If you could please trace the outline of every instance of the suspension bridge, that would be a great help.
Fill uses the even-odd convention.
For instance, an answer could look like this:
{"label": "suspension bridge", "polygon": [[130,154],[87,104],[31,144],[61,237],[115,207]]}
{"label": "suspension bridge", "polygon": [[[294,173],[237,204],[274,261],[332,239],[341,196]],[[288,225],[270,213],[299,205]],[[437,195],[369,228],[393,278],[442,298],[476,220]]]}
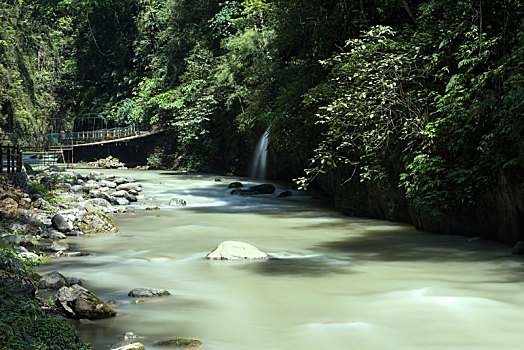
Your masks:
{"label": "suspension bridge", "polygon": [[82,156],[89,148],[93,158],[98,154],[102,155],[109,152],[110,147],[117,150],[119,146],[131,143],[137,146],[134,152],[139,154],[140,139],[149,137],[163,132],[163,129],[150,129],[149,126],[131,125],[130,126],[95,130],[64,133],[8,133],[0,134],[0,172],[17,172],[21,171],[22,165],[22,152],[36,152],[45,153],[44,157],[50,154],[61,155],[64,164],[69,163],[73,164],[75,157],[75,152],[80,154],[79,160],[84,160]]}

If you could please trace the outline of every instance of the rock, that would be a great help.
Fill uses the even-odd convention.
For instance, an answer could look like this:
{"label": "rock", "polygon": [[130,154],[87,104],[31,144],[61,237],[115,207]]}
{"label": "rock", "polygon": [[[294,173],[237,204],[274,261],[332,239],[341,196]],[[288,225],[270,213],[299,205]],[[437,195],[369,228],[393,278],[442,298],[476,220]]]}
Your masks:
{"label": "rock", "polygon": [[66,238],[65,234],[62,233],[52,228],[47,228],[49,229],[42,230],[40,233],[40,237],[44,238],[48,238],[53,240],[57,240],[64,239]]}
{"label": "rock", "polygon": [[115,181],[114,182],[118,185],[125,184],[125,183],[129,183],[130,181],[124,178],[117,178],[113,180]]}
{"label": "rock", "polygon": [[67,243],[59,241],[55,241],[51,244],[50,249],[50,250],[55,252],[68,250],[69,249],[69,245]]}
{"label": "rock", "polygon": [[20,237],[15,235],[8,235],[3,237],[2,236],[2,241],[5,243],[17,245],[19,245],[24,240]]}
{"label": "rock", "polygon": [[290,191],[283,191],[285,192],[281,192],[277,197],[282,198],[292,196],[292,192]]}
{"label": "rock", "polygon": [[64,276],[58,272],[57,271],[53,271],[53,272],[48,273],[43,276],[39,279],[38,288],[43,289],[59,289],[65,286],[67,286],[67,282]]}
{"label": "rock", "polygon": [[169,205],[172,206],[186,206],[187,204],[185,200],[183,199],[178,198],[174,198],[170,200]]}
{"label": "rock", "polygon": [[56,196],[59,198],[59,199],[65,202],[79,202],[84,200],[84,198],[82,195],[73,193],[61,193]]}
{"label": "rock", "polygon": [[44,171],[51,172],[60,172],[63,170],[57,166],[53,166],[55,165],[49,167]]}
{"label": "rock", "polygon": [[116,198],[115,201],[118,205],[124,206],[129,204],[131,202],[125,198]]}
{"label": "rock", "polygon": [[228,188],[232,189],[230,188],[239,188],[244,187],[242,183],[238,182],[233,182],[229,184],[228,187]]}
{"label": "rock", "polygon": [[95,190],[101,187],[95,180],[90,180],[86,182],[85,186],[91,189],[95,189]]}
{"label": "rock", "polygon": [[89,193],[91,189],[89,187],[81,185],[75,185],[70,189],[74,192],[76,192]]}
{"label": "rock", "polygon": [[100,186],[103,187],[107,187],[112,189],[117,187],[117,184],[114,182],[105,180],[101,180],[99,183]]}
{"label": "rock", "polygon": [[524,241],[518,241],[515,245],[512,250],[512,254],[515,255],[519,255],[524,254]]}
{"label": "rock", "polygon": [[83,284],[81,280],[75,277],[71,277],[69,280],[69,285],[71,286],[75,285],[79,285],[82,286]]}
{"label": "rock", "polygon": [[202,346],[202,342],[198,340],[194,339],[187,339],[178,338],[174,339],[171,339],[158,342],[154,345],[159,346],[178,347],[193,348]]}
{"label": "rock", "polygon": [[85,214],[81,221],[78,225],[78,229],[83,232],[87,234],[107,233],[112,232],[117,232],[118,230],[115,226],[112,220],[107,216],[100,212],[97,211],[93,212],[89,212]]}
{"label": "rock", "polygon": [[120,198],[126,198],[129,194],[127,191],[123,190],[118,190],[120,191],[116,191],[111,194],[113,197]]}
{"label": "rock", "polygon": [[72,186],[70,184],[66,183],[57,183],[55,187],[55,189],[67,191],[71,191],[72,190]]}
{"label": "rock", "polygon": [[141,343],[137,342],[129,344],[113,347],[110,349],[117,350],[146,350],[145,346]]}
{"label": "rock", "polygon": [[30,283],[23,283],[18,279],[4,279],[2,282],[2,287],[7,289],[5,291],[9,294],[13,294],[22,295],[31,298],[35,296],[36,290],[35,286]]}
{"label": "rock", "polygon": [[26,252],[20,252],[18,255],[21,257],[25,259],[29,259],[38,260],[39,258],[40,257],[36,254],[32,252],[30,252],[24,251]]}
{"label": "rock", "polygon": [[139,192],[143,191],[142,190],[142,187],[137,183],[127,183],[119,185],[115,188],[119,191],[122,190],[128,191],[133,190]]}
{"label": "rock", "polygon": [[76,230],[72,230],[68,232],[65,234],[68,236],[82,236],[84,233],[80,231]]}
{"label": "rock", "polygon": [[73,225],[66,218],[60,214],[56,214],[51,220],[52,226],[57,230],[63,233],[70,231],[73,229]]}
{"label": "rock", "polygon": [[233,195],[240,195],[245,196],[252,195],[256,195],[260,194],[260,193],[254,190],[249,189],[245,190],[241,189],[233,189],[230,193]]}
{"label": "rock", "polygon": [[136,288],[132,290],[128,293],[129,298],[130,297],[159,297],[172,295],[169,291],[160,289],[146,288]]}
{"label": "rock", "polygon": [[37,208],[38,209],[44,209],[49,208],[51,207],[50,203],[42,198],[39,198],[33,202],[33,207]]}
{"label": "rock", "polygon": [[214,182],[222,182],[225,181],[221,178],[220,177],[216,177],[214,180]]}
{"label": "rock", "polygon": [[93,171],[89,174],[96,177],[97,176],[101,176],[104,174],[98,171]]}
{"label": "rock", "polygon": [[15,212],[17,208],[18,210],[18,203],[12,198],[8,197],[0,201],[0,208],[5,211],[9,213]]}
{"label": "rock", "polygon": [[18,259],[14,258],[3,258],[5,259],[0,259],[0,270],[4,270],[12,273],[19,274],[23,274],[25,271],[25,267],[22,261]]}
{"label": "rock", "polygon": [[251,186],[250,189],[256,191],[261,194],[270,194],[274,193],[276,189],[274,185],[270,184],[260,184],[262,185]]}
{"label": "rock", "polygon": [[210,253],[206,257],[213,260],[225,260],[254,259],[267,259],[268,255],[257,248],[249,244],[241,242],[231,241],[226,241],[221,243]]}
{"label": "rock", "polygon": [[131,332],[127,332],[123,334],[120,339],[123,341],[128,342],[133,342],[137,340],[143,338],[138,336],[135,333]]}
{"label": "rock", "polygon": [[113,317],[116,315],[116,311],[87,289],[77,284],[70,287],[63,287],[56,293],[56,302],[65,312],[68,316],[77,319],[99,319]]}
{"label": "rock", "polygon": [[130,202],[137,202],[138,200],[136,196],[130,193],[127,194],[129,195],[125,198]]}

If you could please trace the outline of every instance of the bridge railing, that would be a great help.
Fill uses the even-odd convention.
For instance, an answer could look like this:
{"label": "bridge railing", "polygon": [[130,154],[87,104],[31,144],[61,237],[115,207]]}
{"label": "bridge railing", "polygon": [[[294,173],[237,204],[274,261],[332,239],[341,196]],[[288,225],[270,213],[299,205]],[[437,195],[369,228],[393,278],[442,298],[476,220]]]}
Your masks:
{"label": "bridge railing", "polygon": [[16,144],[24,148],[41,148],[68,147],[73,145],[88,143],[98,142],[128,137],[138,135],[140,132],[149,130],[149,126],[145,125],[133,125],[126,127],[120,127],[108,129],[63,133],[35,134],[21,134],[15,133],[1,134],[2,138],[6,139],[13,144]]}
{"label": "bridge railing", "polygon": [[12,173],[21,172],[23,167],[22,152],[20,146],[4,145],[0,144],[0,173]]}

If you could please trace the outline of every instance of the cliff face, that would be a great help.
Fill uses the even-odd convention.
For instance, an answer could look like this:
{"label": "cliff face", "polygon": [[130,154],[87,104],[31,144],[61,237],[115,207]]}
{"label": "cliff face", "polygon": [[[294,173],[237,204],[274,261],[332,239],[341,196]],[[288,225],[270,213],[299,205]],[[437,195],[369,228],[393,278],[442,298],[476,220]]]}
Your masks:
{"label": "cliff face", "polygon": [[358,177],[346,182],[350,175],[347,170],[340,169],[324,175],[319,180],[320,187],[333,198],[334,206],[343,213],[348,215],[369,217],[410,223],[423,230],[431,232],[475,236],[511,244],[524,239],[524,190],[521,185],[524,181],[522,172],[500,172],[497,184],[484,193],[479,193],[476,205],[450,211],[438,216],[432,216],[419,211],[399,188],[392,185],[383,186],[372,182],[359,182]]}

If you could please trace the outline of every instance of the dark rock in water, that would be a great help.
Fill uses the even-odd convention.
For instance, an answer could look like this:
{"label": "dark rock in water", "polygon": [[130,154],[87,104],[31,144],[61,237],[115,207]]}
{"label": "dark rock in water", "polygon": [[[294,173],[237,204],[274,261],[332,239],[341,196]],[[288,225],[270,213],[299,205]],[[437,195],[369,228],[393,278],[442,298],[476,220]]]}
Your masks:
{"label": "dark rock in water", "polygon": [[56,304],[63,309],[68,316],[77,319],[99,319],[113,317],[116,315],[116,311],[87,289],[79,285],[74,285],[71,287],[63,287],[56,293]]}
{"label": "dark rock in water", "polygon": [[242,183],[238,182],[233,182],[229,184],[228,188],[239,188],[244,187]]}
{"label": "dark rock in water", "polygon": [[53,271],[53,272],[48,273],[41,277],[39,281],[38,286],[40,289],[59,289],[63,287],[68,285],[66,280],[64,276],[58,272],[57,271]]}
{"label": "dark rock in water", "polygon": [[160,341],[154,345],[160,346],[179,347],[193,348],[202,346],[202,342],[199,340],[193,339],[189,339],[175,338],[177,339],[172,339]]}
{"label": "dark rock in water", "polygon": [[230,193],[233,195],[241,195],[245,196],[250,195],[256,195],[261,194],[258,192],[253,190],[247,189],[249,190],[237,189],[233,189]]}
{"label": "dark rock in water", "polygon": [[512,254],[517,255],[519,255],[524,254],[524,241],[518,241],[515,245],[512,250]]}
{"label": "dark rock in water", "polygon": [[223,182],[223,179],[219,177],[216,177],[214,180],[214,182]]}
{"label": "dark rock in water", "polygon": [[146,288],[136,288],[132,290],[128,293],[129,298],[130,297],[159,297],[172,295],[169,291],[160,289]]}
{"label": "dark rock in water", "polygon": [[285,192],[281,192],[277,197],[282,198],[292,196],[292,192],[290,191],[283,191]]}
{"label": "dark rock in water", "polygon": [[178,198],[174,198],[170,200],[169,205],[172,206],[186,206],[187,204],[185,200],[183,199]]}
{"label": "dark rock in water", "polygon": [[57,230],[64,233],[72,230],[72,224],[63,216],[59,214],[57,214],[51,219],[52,225],[56,230]]}
{"label": "dark rock in water", "polygon": [[83,284],[81,280],[75,277],[71,277],[69,280],[69,285],[71,286],[75,285],[79,285],[82,286]]}
{"label": "dark rock in water", "polygon": [[270,194],[274,193],[276,189],[274,185],[270,184],[260,184],[262,185],[251,186],[250,189],[256,191],[261,194]]}

